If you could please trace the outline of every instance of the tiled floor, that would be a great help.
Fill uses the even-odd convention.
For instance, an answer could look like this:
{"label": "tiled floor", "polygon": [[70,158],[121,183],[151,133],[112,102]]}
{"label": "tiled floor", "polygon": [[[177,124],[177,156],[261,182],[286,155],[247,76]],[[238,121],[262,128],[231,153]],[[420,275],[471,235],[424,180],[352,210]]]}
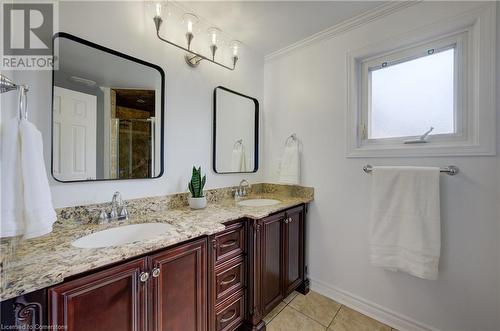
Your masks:
{"label": "tiled floor", "polygon": [[397,331],[390,327],[315,292],[311,291],[305,296],[295,292],[284,300],[272,311],[263,319],[267,325],[267,331]]}

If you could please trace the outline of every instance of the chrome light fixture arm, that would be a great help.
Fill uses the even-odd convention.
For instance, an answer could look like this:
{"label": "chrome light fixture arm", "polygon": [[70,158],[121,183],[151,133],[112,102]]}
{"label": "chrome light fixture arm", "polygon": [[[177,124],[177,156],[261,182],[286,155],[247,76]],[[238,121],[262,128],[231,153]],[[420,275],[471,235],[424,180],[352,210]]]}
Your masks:
{"label": "chrome light fixture arm", "polygon": [[[195,67],[203,60],[210,62],[232,71],[235,69],[236,63],[238,59],[235,55],[233,58],[233,67],[230,67],[223,64],[191,50],[190,46],[187,48],[170,41],[160,36],[160,27],[162,23],[162,18],[156,15],[153,19],[155,23],[157,37],[162,41],[167,43],[180,49],[188,53],[185,58],[189,66]],[[189,45],[191,43],[188,41]]]}

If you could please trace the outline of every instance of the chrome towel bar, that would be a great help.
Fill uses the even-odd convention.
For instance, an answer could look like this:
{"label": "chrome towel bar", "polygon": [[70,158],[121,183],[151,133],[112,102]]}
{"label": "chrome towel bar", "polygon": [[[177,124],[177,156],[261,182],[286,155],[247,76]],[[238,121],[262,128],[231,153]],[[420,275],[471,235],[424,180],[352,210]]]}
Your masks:
{"label": "chrome towel bar", "polygon": [[[455,166],[446,166],[448,167],[440,168],[440,172],[443,173],[445,173],[452,176],[458,174],[459,172],[459,168]],[[366,173],[371,173],[373,169],[373,167],[372,166],[368,164],[363,167],[363,171]]]}

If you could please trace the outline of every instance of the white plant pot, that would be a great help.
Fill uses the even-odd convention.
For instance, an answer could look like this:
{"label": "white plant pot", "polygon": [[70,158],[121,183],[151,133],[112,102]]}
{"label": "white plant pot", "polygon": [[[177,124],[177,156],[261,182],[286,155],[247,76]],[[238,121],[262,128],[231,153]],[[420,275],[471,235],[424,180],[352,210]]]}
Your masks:
{"label": "white plant pot", "polygon": [[196,198],[189,197],[188,200],[188,201],[190,208],[195,209],[203,209],[206,207],[207,203],[206,197]]}

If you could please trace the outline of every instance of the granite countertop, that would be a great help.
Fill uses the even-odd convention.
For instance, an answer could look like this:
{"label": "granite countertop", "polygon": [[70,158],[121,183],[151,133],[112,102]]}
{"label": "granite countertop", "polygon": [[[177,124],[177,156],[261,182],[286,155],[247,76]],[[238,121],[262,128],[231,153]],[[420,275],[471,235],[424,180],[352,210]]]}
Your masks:
{"label": "granite countertop", "polygon": [[[1,253],[3,257],[1,275],[0,301],[11,298],[60,283],[67,277],[124,260],[186,241],[190,239],[216,233],[226,229],[223,223],[242,218],[259,219],[274,213],[299,204],[311,202],[313,195],[291,196],[277,191],[273,193],[260,193],[257,197],[277,199],[282,202],[273,206],[255,207],[243,207],[236,204],[234,200],[226,198],[210,202],[205,210],[192,210],[185,206],[179,206],[141,213],[131,212],[130,220],[113,222],[110,224],[100,225],[93,223],[85,223],[71,219],[65,219],[54,224],[53,232],[45,236],[33,239],[21,241],[16,245],[15,254],[7,254],[7,245],[3,243]],[[172,225],[173,229],[150,239],[118,246],[99,248],[76,248],[70,244],[74,240],[94,232],[122,225],[153,222],[167,223]]]}

